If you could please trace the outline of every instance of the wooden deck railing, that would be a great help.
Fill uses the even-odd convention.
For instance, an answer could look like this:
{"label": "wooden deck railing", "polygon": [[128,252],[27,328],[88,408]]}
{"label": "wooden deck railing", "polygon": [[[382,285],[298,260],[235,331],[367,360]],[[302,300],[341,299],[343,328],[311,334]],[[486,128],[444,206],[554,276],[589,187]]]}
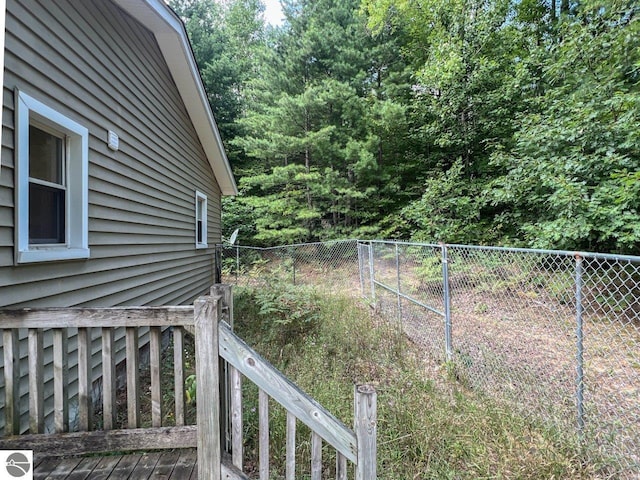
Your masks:
{"label": "wooden deck railing", "polygon": [[269,423],[268,402],[269,396],[287,410],[286,436],[286,480],[295,479],[295,442],[296,420],[301,421],[312,430],[311,480],[320,480],[322,473],[322,439],[337,450],[336,479],[347,479],[347,460],[356,465],[356,480],[376,479],[376,395],[374,389],[366,385],[355,387],[355,429],[351,430],[289,380],[232,332],[226,322],[221,322],[219,329],[220,356],[230,363],[232,446],[232,461],[237,468],[242,469],[243,462],[242,435],[242,374],[259,387],[259,472],[261,480],[269,479]]}
{"label": "wooden deck railing", "polygon": [[[322,439],[337,450],[336,479],[347,479],[347,461],[354,463],[356,480],[376,479],[376,398],[374,390],[365,386],[357,387],[355,395],[355,429],[349,429],[292,383],[232,332],[233,307],[230,286],[213,286],[211,295],[197,299],[193,307],[31,309],[0,311],[4,361],[5,413],[5,433],[0,439],[0,450],[27,449],[34,451],[34,456],[81,455],[88,453],[198,447],[198,479],[243,479],[243,455],[242,376],[258,385],[260,399],[259,432],[260,479],[269,479],[268,396],[287,409],[286,479],[295,477],[295,438],[296,418],[312,430],[312,479],[320,479],[322,462]],[[174,425],[163,425],[161,378],[161,336],[166,327],[172,327],[174,344]],[[197,389],[197,425],[185,425],[185,369],[183,350],[185,330],[195,334]],[[151,426],[141,429],[139,339],[140,328],[149,331]],[[120,328],[124,329],[126,375],[127,421],[123,428],[116,424],[116,394],[115,331]],[[94,430],[92,366],[92,346],[99,342],[102,361],[101,430]],[[45,434],[45,365],[51,365],[53,376],[53,432]],[[20,380],[28,375],[28,434],[21,434],[21,411]],[[70,422],[69,385],[76,383],[77,387],[77,422]],[[229,394],[220,396],[220,358],[227,362]],[[69,358],[72,351],[77,353],[77,375],[70,379]],[[23,355],[28,352],[28,372],[21,372],[21,342]],[[222,450],[231,448],[231,465],[223,461]],[[50,339],[52,354],[45,355],[44,336]],[[100,330],[99,338],[91,333]]]}
{"label": "wooden deck railing", "polygon": [[231,442],[232,464],[241,471],[243,467],[243,410],[242,381],[244,376],[258,387],[259,433],[258,447],[260,480],[268,480],[270,473],[269,429],[268,401],[270,397],[286,410],[286,437],[285,480],[293,480],[296,476],[295,444],[297,420],[303,423],[311,430],[311,480],[320,480],[322,473],[322,440],[336,449],[336,480],[347,479],[347,462],[355,464],[355,480],[376,479],[376,459],[377,421],[376,392],[371,386],[365,385],[356,386],[354,394],[354,430],[347,427],[274,367],[233,332],[233,298],[230,285],[217,285],[212,288],[212,292],[221,297],[222,318],[219,324],[219,354],[228,364],[228,413],[230,420],[227,434]]}

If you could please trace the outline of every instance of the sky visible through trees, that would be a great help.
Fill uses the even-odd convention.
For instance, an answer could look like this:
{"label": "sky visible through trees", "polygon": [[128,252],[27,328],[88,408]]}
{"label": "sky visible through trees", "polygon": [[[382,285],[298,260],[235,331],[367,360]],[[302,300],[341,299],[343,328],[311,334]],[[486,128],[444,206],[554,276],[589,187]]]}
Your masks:
{"label": "sky visible through trees", "polygon": [[281,25],[284,19],[283,13],[280,4],[279,0],[264,0],[265,8],[264,15],[265,23],[273,26],[277,26]]}
{"label": "sky visible through trees", "polygon": [[640,8],[636,1],[496,0],[281,0],[285,20],[281,25],[264,24],[264,5],[258,0],[172,0],[171,5],[185,21],[220,130],[239,185],[240,196],[225,200],[223,218],[226,235],[239,227],[242,244],[269,245],[351,237],[518,246],[640,254]]}

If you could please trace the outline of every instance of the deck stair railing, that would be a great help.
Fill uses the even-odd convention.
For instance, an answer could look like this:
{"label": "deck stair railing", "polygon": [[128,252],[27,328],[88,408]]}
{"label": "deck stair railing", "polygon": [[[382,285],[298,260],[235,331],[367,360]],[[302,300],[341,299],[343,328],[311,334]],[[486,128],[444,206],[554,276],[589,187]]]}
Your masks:
{"label": "deck stair railing", "polygon": [[355,480],[376,479],[376,439],[377,427],[376,392],[370,385],[359,385],[354,387],[354,428],[350,429],[281,373],[233,332],[233,298],[230,285],[217,285],[211,290],[222,298],[222,320],[219,324],[219,356],[227,362],[226,369],[228,373],[228,398],[222,400],[228,402],[229,419],[226,436],[230,439],[232,464],[241,471],[244,463],[243,450],[243,406],[242,383],[244,377],[258,386],[258,436],[259,480],[268,480],[270,476],[269,423],[269,398],[286,409],[286,427],[285,480],[293,480],[296,476],[295,444],[297,420],[311,429],[311,480],[320,480],[323,474],[322,449],[323,440],[336,450],[336,480],[347,480],[349,461],[355,466]]}
{"label": "deck stair railing", "polygon": [[[34,458],[55,456],[198,447],[198,479],[243,479],[243,450],[242,377],[246,377],[259,387],[259,447],[260,479],[269,479],[269,442],[268,397],[272,398],[287,410],[286,480],[295,478],[295,440],[296,418],[312,430],[311,479],[320,479],[322,474],[322,440],[337,450],[336,479],[347,479],[347,462],[355,464],[355,480],[376,479],[376,393],[368,386],[355,387],[355,429],[348,428],[291,382],[234,334],[231,327],[233,315],[231,286],[212,287],[212,295],[198,298],[193,306],[175,307],[35,309],[0,310],[3,354],[5,431],[0,440],[0,450],[34,450]],[[162,332],[171,326],[174,343],[174,425],[163,425],[163,397],[161,373]],[[197,387],[197,425],[186,425],[184,340],[186,331],[194,332]],[[141,390],[139,341],[141,329],[148,330],[150,371],[151,425],[141,428]],[[125,426],[117,425],[117,370],[115,360],[117,329],[124,329],[127,412]],[[92,354],[101,355],[101,418],[95,422],[92,364]],[[53,398],[53,419],[45,417],[45,396]],[[78,421],[70,421],[70,401],[72,397],[76,399],[74,415]],[[27,374],[28,394],[21,395],[21,380]],[[23,411],[28,409],[28,430],[21,419]],[[96,343],[100,345],[100,353],[94,352]],[[52,431],[45,433],[46,421]],[[230,449],[231,459],[223,454]],[[220,384],[220,366],[224,380]]]}

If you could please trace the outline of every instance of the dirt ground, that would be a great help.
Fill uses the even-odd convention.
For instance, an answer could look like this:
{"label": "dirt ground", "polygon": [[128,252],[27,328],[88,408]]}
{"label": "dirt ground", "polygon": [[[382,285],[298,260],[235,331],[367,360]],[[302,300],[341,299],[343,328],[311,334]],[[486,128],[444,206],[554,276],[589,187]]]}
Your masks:
{"label": "dirt ground", "polygon": [[[457,289],[451,292],[451,331],[453,358],[457,379],[469,388],[478,389],[497,401],[505,403],[524,414],[574,436],[578,432],[577,394],[578,390],[576,318],[572,309],[548,300],[520,298],[509,295]],[[588,446],[611,463],[612,478],[640,478],[640,365],[637,361],[640,336],[634,325],[612,325],[605,320],[587,315],[584,322],[583,433]],[[421,347],[428,367],[438,372],[446,361],[444,318],[402,299],[401,305],[403,330],[413,343]],[[379,297],[389,317],[398,320],[397,299],[389,294]]]}

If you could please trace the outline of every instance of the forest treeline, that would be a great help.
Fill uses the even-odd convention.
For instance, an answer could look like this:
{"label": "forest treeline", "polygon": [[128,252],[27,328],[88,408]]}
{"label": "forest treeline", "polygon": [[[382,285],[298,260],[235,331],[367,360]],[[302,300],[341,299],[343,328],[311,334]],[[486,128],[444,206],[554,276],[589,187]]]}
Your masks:
{"label": "forest treeline", "polygon": [[640,254],[640,5],[632,0],[282,0],[285,22],[279,26],[264,25],[260,0],[171,0],[171,4],[185,22],[220,131],[239,185],[240,195],[223,203],[224,233],[239,229],[242,244],[271,245],[350,237],[589,250]]}

